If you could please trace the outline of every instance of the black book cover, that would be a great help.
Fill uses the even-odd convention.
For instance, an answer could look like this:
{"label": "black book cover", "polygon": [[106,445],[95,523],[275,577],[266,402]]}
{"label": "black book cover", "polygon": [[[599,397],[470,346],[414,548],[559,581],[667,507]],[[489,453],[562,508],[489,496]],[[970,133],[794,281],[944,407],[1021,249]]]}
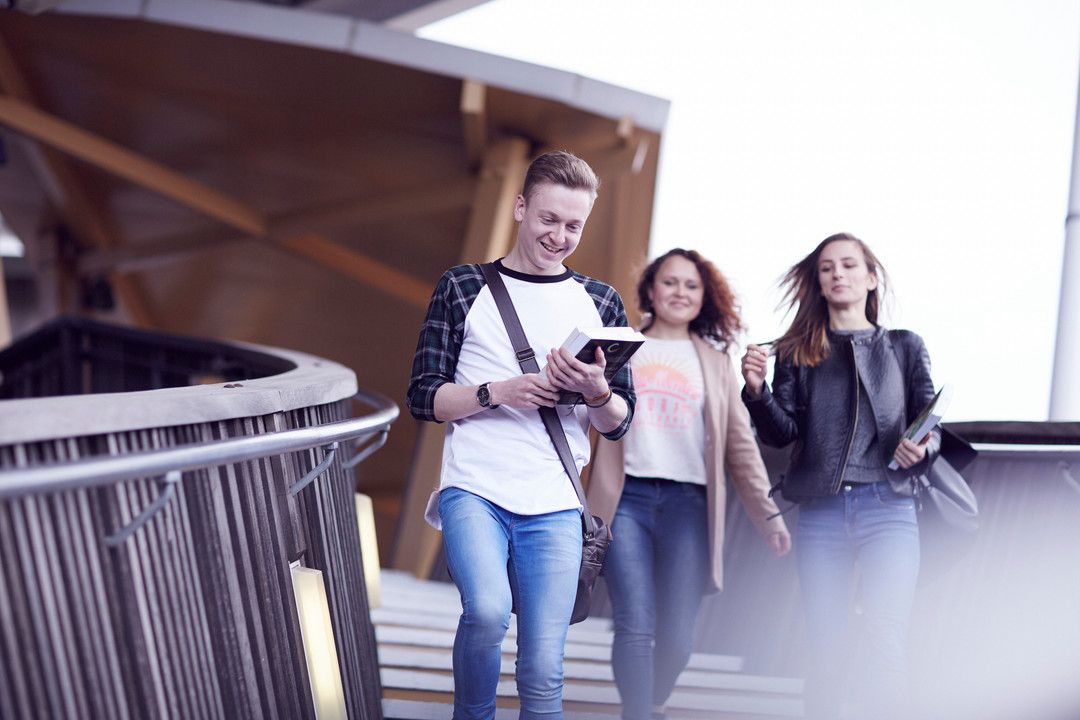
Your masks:
{"label": "black book cover", "polygon": [[[577,359],[586,363],[595,363],[595,352],[598,347],[604,352],[606,361],[605,376],[609,382],[644,342],[644,336],[629,328],[619,327],[617,328],[597,328],[584,331],[579,329],[573,333],[562,346],[575,353]],[[558,404],[575,404],[584,401],[580,393],[566,390],[560,396]]]}

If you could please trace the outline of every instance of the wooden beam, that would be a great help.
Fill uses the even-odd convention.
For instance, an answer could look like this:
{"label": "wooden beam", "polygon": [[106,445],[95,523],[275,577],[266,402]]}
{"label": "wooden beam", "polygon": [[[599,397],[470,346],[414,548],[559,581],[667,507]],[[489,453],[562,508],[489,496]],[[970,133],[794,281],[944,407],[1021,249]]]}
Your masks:
{"label": "wooden beam", "polygon": [[[367,219],[394,217],[417,208],[419,202],[427,202],[428,207],[447,208],[462,205],[471,188],[461,185],[429,189],[426,198],[419,198],[413,193],[401,194],[388,203],[386,198],[358,206],[352,205],[321,209],[314,213],[297,214],[277,219],[273,227],[257,210],[72,124],[41,111],[28,102],[12,97],[0,97],[0,122],[25,135],[162,194],[218,220],[231,227],[367,283],[407,302],[424,307],[430,296],[429,284],[322,237],[305,232],[314,224],[348,224]],[[120,296],[134,303],[135,286],[130,278],[113,277],[114,288]],[[96,234],[98,247],[107,248],[113,246],[108,233],[99,230]],[[133,310],[138,316],[138,306],[132,305]],[[0,73],[5,72],[0,61]]]}
{"label": "wooden beam", "polygon": [[641,228],[638,209],[634,205],[641,200],[635,190],[637,176],[631,173],[624,173],[607,181],[607,195],[612,203],[609,244],[607,249],[608,265],[605,276],[623,297],[631,324],[635,326],[640,319],[636,301],[637,274],[644,266],[647,259],[649,228],[647,224]]}
{"label": "wooden beam", "polygon": [[592,154],[588,158],[590,164],[601,178],[620,175],[624,173],[638,174],[643,168],[651,149],[651,143],[647,137],[634,137],[626,145],[617,147],[606,152]]}
{"label": "wooden beam", "polygon": [[640,138],[636,144],[630,166],[631,173],[635,175],[639,174],[644,167],[651,149],[651,142],[646,138]]}
{"label": "wooden beam", "polygon": [[163,265],[196,252],[238,243],[255,241],[251,236],[238,234],[230,228],[217,227],[212,229],[126,244],[122,246],[81,253],[76,262],[77,273],[84,276],[113,271],[132,271],[149,269]]}
{"label": "wooden beam", "polygon": [[474,178],[463,176],[440,180],[437,184],[421,188],[404,190],[318,208],[312,208],[290,213],[277,215],[270,219],[271,232],[278,235],[328,229],[334,227],[365,225],[408,217],[468,207],[472,200],[475,190]]}
{"label": "wooden beam", "polygon": [[[271,241],[292,252],[312,259],[327,267],[369,284],[412,304],[425,306],[430,296],[430,285],[318,235],[268,235],[268,223],[257,211],[72,125],[41,112],[17,100],[0,97],[0,121],[18,130],[182,202],[258,239]],[[120,279],[113,287],[124,296],[130,292],[130,280]],[[293,218],[283,224],[290,230],[307,223],[312,218]],[[339,208],[330,221],[340,223],[342,214]],[[354,219],[357,214],[354,209],[347,215]],[[390,208],[396,214],[404,207]],[[365,210],[370,215],[374,213],[369,205]]]}
{"label": "wooden beam", "polygon": [[560,132],[552,138],[548,138],[545,145],[536,154],[559,150],[570,151],[582,157],[615,151],[632,142],[635,134],[635,126],[632,116],[627,115],[614,122],[606,122],[599,125],[593,124],[590,130]]}
{"label": "wooden beam", "polygon": [[487,150],[474,196],[472,211],[466,231],[460,262],[486,262],[496,259],[509,251],[513,237],[513,209],[515,200],[520,192],[528,163],[529,142],[521,138],[504,138],[490,145]]}
{"label": "wooden beam", "polygon": [[425,308],[431,298],[432,284],[417,279],[392,267],[333,242],[318,234],[309,234],[275,240],[276,244],[294,254],[311,259],[326,267],[370,285],[415,306]]}
{"label": "wooden beam", "polygon": [[430,284],[319,235],[310,233],[297,235],[257,237],[236,235],[227,231],[212,231],[147,242],[127,247],[90,254],[79,260],[78,272],[83,275],[93,274],[109,268],[142,268],[168,262],[194,252],[244,242],[259,242],[313,262],[331,270],[368,284],[417,307],[426,307],[432,290]]}
{"label": "wooden beam", "polygon": [[4,274],[3,261],[0,257],[0,349],[7,347],[11,341],[11,326],[9,305],[7,296],[6,285],[6,280]]}
{"label": "wooden beam", "polygon": [[[425,307],[430,296],[430,284],[308,231],[314,225],[329,226],[392,218],[424,207],[433,211],[465,205],[474,190],[470,183],[443,184],[438,188],[429,188],[420,196],[414,192],[279,217],[270,224],[259,211],[118,145],[35,108],[25,95],[28,91],[11,58],[0,57],[0,80],[7,78],[16,92],[24,93],[24,98],[0,96],[0,122],[25,135],[164,195],[220,221],[233,229],[366,283],[413,305]],[[115,273],[111,278],[115,290],[139,324],[151,322],[145,303],[139,304],[136,295],[138,288],[132,278]],[[114,235],[97,226],[93,231],[93,242],[102,249],[115,247]],[[209,240],[188,238],[187,248],[221,242],[221,235]],[[60,168],[70,179],[57,185],[74,185],[70,169]],[[88,205],[83,194],[73,194]],[[95,216],[83,209],[82,216]]]}
{"label": "wooden beam", "polygon": [[[55,208],[62,213],[67,223],[77,236],[99,248],[109,248],[118,244],[118,232],[109,219],[106,212],[92,200],[64,156],[48,147],[41,146],[27,138],[26,147],[28,157],[41,186]],[[157,325],[144,289],[135,278],[113,272],[109,278],[117,298],[133,323],[145,327],[153,327]],[[38,103],[2,37],[0,37],[0,89],[14,99],[32,107]],[[62,269],[54,268],[59,276],[66,274]],[[61,308],[66,303],[62,298],[53,298],[60,301]]]}
{"label": "wooden beam", "polygon": [[[469,206],[475,191],[475,179],[467,177],[445,180],[428,187],[395,192],[358,200],[277,215],[269,218],[270,235],[280,239],[335,227],[360,226],[402,218],[410,218]],[[194,252],[252,240],[251,236],[239,234],[232,230],[218,228],[137,243],[115,248],[87,253],[78,259],[79,274],[89,274],[118,269],[139,269],[157,266]]]}
{"label": "wooden beam", "polygon": [[228,230],[203,231],[90,253],[78,259],[78,272],[85,275],[120,268],[130,269],[154,266],[193,252],[251,240],[268,242],[295,255],[299,255],[354,278],[371,284],[413,305],[425,308],[430,297],[430,284],[309,231],[341,224],[367,224],[406,216],[411,217],[466,205],[474,192],[475,181],[466,179],[460,182],[442,182],[437,186],[392,194],[327,208],[320,208],[275,217],[270,222],[271,229],[267,239],[238,235]]}
{"label": "wooden beam", "polygon": [[486,85],[466,78],[463,82],[460,104],[463,126],[463,137],[467,160],[469,167],[473,170],[480,165],[487,142],[487,115],[485,105]]}
{"label": "wooden beam", "polygon": [[[44,191],[56,209],[65,212],[70,223],[77,226],[85,226],[88,241],[104,247],[115,243],[115,238],[98,223],[98,213],[94,212],[70,169],[65,158],[50,148],[41,146],[25,137],[30,162]],[[0,90],[14,98],[36,106],[35,100],[4,41],[0,36]]]}
{"label": "wooden beam", "polygon": [[110,268],[141,268],[164,263],[194,252],[244,242],[259,242],[314,262],[324,267],[375,287],[414,306],[426,307],[431,291],[430,284],[319,235],[310,233],[282,236],[273,235],[264,237],[239,236],[227,231],[212,231],[147,242],[91,254],[79,259],[78,270],[81,275],[89,275]]}
{"label": "wooden beam", "polygon": [[75,125],[40,110],[27,103],[11,97],[0,97],[0,122],[14,130],[161,194],[237,229],[259,236],[266,232],[266,222],[260,215],[239,202],[202,184]]}
{"label": "wooden beam", "polygon": [[412,465],[406,478],[405,495],[399,516],[390,567],[409,571],[421,578],[429,578],[441,545],[441,534],[424,521],[424,511],[431,492],[439,487],[446,428],[446,424],[425,422],[419,423]]}

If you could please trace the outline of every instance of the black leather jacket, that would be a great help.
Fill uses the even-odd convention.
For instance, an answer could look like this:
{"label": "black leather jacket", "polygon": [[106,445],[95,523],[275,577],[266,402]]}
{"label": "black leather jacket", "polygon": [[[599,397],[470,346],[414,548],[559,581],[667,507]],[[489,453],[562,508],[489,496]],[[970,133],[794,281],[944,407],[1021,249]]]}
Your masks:
{"label": "black leather jacket", "polygon": [[[771,391],[767,383],[758,399],[751,398],[744,387],[742,395],[761,441],[770,446],[781,447],[793,443],[788,470],[778,486],[787,500],[799,503],[838,492],[842,484],[857,423],[856,412],[866,410],[857,404],[859,384],[865,386],[874,414],[879,443],[888,456],[881,459],[886,466],[907,425],[914,420],[934,395],[929,357],[922,339],[912,331],[878,329],[871,337],[858,340],[830,334],[832,349],[830,356],[816,367],[796,366],[789,362],[776,362]],[[926,459],[908,470],[888,471],[893,486],[901,486],[906,478],[923,472],[940,447],[940,432],[936,429],[929,445]],[[874,407],[874,398],[895,395],[899,389],[904,400],[903,417],[893,409]],[[886,367],[894,356],[905,384],[902,389],[883,387],[899,375]],[[854,343],[868,344],[868,352],[860,358],[854,351]]]}

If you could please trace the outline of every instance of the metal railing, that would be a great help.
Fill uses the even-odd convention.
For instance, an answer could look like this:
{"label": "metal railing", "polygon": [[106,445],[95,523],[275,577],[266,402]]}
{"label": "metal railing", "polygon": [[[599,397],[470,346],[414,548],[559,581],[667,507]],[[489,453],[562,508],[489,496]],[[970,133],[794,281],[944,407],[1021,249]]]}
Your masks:
{"label": "metal railing", "polygon": [[[3,383],[0,405],[0,615],[14,620],[0,625],[0,716],[71,718],[108,717],[260,718],[273,716],[316,720],[291,569],[293,562],[321,572],[348,718],[381,720],[381,686],[364,576],[364,559],[376,546],[364,546],[358,533],[355,466],[381,448],[399,411],[387,398],[357,389],[355,372],[335,362],[292,350],[179,337],[63,318],[0,352]],[[366,405],[354,418],[351,399]]]}
{"label": "metal railing", "polygon": [[400,413],[398,407],[386,397],[374,392],[360,391],[352,398],[376,408],[375,412],[365,416],[328,424],[261,435],[226,439],[208,443],[10,471],[0,472],[0,500],[13,499],[31,494],[57,492],[101,486],[132,479],[160,476],[160,495],[126,525],[103,540],[107,546],[117,546],[128,540],[170,501],[183,477],[182,472],[322,447],[324,452],[323,460],[289,488],[289,494],[295,496],[327,470],[338,453],[341,443],[355,441],[357,445],[353,456],[341,464],[346,470],[360,463],[385,444],[391,425]]}
{"label": "metal railing", "polygon": [[399,415],[399,408],[386,397],[373,392],[359,391],[353,398],[376,408],[375,412],[361,417],[322,425],[251,436],[232,438],[201,444],[12,470],[0,471],[0,499],[18,498],[25,495],[95,487],[135,478],[163,475],[171,472],[191,470],[293,452],[355,440],[362,441],[377,433],[378,437],[345,464],[346,468],[356,464],[376,450],[384,443],[391,424]]}

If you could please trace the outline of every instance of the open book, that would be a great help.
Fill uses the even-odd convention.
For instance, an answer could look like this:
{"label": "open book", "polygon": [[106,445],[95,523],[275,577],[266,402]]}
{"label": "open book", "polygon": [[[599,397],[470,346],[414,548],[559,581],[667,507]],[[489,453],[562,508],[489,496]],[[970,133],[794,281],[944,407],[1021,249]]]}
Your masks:
{"label": "open book", "polygon": [[[629,326],[612,327],[576,328],[562,345],[579,360],[586,363],[595,363],[595,351],[597,347],[602,349],[606,358],[605,376],[609,382],[644,342],[646,337]],[[584,401],[580,393],[565,391],[560,395],[559,404],[573,404]]]}
{"label": "open book", "polygon": [[[946,383],[938,391],[918,416],[909,426],[901,438],[908,438],[917,444],[921,442],[926,436],[941,420],[947,410],[952,398],[952,386]],[[895,470],[900,467],[894,458],[889,465],[889,469]]]}

